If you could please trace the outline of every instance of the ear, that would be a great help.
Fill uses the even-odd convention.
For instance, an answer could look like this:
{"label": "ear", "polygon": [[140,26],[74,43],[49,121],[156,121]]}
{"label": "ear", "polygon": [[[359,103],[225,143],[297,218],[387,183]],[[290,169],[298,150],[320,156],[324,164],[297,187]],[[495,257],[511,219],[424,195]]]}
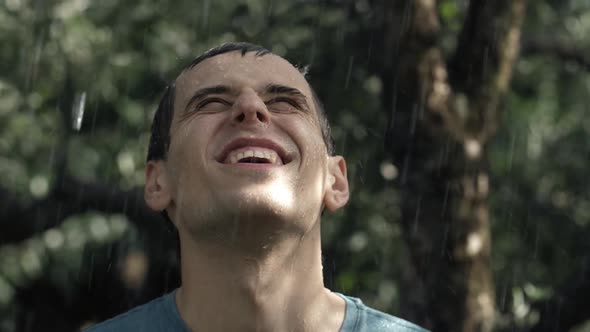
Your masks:
{"label": "ear", "polygon": [[145,171],[145,180],[144,197],[147,205],[152,209],[156,211],[163,211],[170,205],[171,199],[171,195],[168,176],[164,166],[164,161],[154,161],[152,160],[147,163]]}
{"label": "ear", "polygon": [[325,186],[324,205],[331,211],[335,211],[344,206],[348,202],[349,196],[349,186],[347,176],[346,162],[342,156],[330,156],[328,160],[328,171],[327,182]]}

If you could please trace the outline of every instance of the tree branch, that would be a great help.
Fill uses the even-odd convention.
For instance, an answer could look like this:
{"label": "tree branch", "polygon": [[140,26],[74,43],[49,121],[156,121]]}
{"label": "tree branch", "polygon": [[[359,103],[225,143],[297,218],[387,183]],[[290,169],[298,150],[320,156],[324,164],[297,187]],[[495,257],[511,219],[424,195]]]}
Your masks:
{"label": "tree branch", "polygon": [[[386,6],[385,36],[392,45],[390,51],[386,48],[385,55],[393,54],[391,70],[387,64],[383,72],[385,111],[389,114],[388,140],[386,144],[394,161],[401,167],[400,186],[402,193],[402,226],[419,282],[414,282],[425,295],[421,303],[415,302],[415,312],[405,316],[433,330],[448,331],[492,331],[495,310],[494,289],[490,266],[490,252],[491,248],[487,199],[489,188],[486,144],[495,131],[501,101],[508,89],[514,63],[518,54],[520,31],[524,15],[524,0],[471,1],[466,21],[460,36],[456,55],[449,67],[438,44],[440,27],[435,0],[399,0]],[[394,19],[400,16],[408,22]]]}
{"label": "tree branch", "polygon": [[530,38],[523,40],[522,46],[522,53],[528,55],[543,55],[555,57],[561,60],[574,63],[578,65],[587,71],[590,71],[590,52],[579,47],[570,42],[561,41],[553,39]]}
{"label": "tree branch", "polygon": [[126,191],[98,183],[84,183],[70,177],[65,177],[55,187],[46,198],[25,202],[18,199],[16,195],[5,189],[0,187],[0,234],[0,245],[21,241],[33,235],[58,225],[67,217],[90,210],[99,211],[107,213],[121,213],[127,216],[129,220],[141,230],[150,231],[161,231],[162,226],[165,222],[160,215],[150,210],[143,201],[143,192],[139,187]]}
{"label": "tree branch", "polygon": [[526,0],[506,1],[496,1],[472,0],[469,5],[468,13],[460,34],[457,47],[449,66],[452,85],[456,93],[465,94],[469,101],[471,110],[466,119],[465,128],[469,136],[473,136],[483,145],[496,131],[499,106],[503,97],[508,90],[514,65],[519,55],[521,28],[525,14]]}

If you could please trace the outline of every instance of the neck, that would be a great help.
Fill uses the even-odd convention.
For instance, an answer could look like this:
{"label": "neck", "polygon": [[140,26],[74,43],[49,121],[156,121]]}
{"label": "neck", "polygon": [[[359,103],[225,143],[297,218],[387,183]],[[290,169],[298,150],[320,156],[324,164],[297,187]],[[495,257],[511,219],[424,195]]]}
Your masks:
{"label": "neck", "polygon": [[176,300],[181,316],[194,332],[205,331],[338,331],[344,317],[344,300],[324,288],[322,272],[319,222],[312,230],[303,236],[285,236],[255,250],[240,248],[217,243],[199,242],[181,235],[181,247],[182,285],[177,294]]}

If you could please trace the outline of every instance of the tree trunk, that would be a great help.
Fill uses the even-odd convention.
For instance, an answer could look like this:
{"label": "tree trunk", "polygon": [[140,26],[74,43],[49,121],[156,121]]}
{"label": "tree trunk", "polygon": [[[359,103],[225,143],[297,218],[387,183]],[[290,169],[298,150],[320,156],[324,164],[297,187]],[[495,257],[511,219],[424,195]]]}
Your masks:
{"label": "tree trunk", "polygon": [[384,109],[389,113],[389,122],[386,146],[394,162],[400,169],[399,185],[402,192],[402,224],[412,263],[409,273],[416,276],[404,296],[406,317],[436,331],[492,331],[495,309],[495,296],[490,261],[491,248],[489,210],[487,200],[489,191],[487,146],[495,131],[501,101],[508,88],[514,62],[517,58],[521,24],[524,16],[524,0],[508,1],[471,1],[455,55],[448,63],[437,44],[440,27],[435,0],[403,1],[386,2],[385,9],[385,64],[382,76],[384,84]]}

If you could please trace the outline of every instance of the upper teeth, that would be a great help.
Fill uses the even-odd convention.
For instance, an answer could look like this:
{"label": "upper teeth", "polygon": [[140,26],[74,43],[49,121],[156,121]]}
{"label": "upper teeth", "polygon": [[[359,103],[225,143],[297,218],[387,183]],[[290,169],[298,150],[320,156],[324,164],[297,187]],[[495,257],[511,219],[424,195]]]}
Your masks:
{"label": "upper teeth", "polygon": [[244,158],[248,158],[252,157],[264,159],[268,160],[272,164],[282,164],[281,160],[277,153],[273,150],[265,148],[257,147],[246,147],[237,149],[230,152],[226,158],[226,162],[233,164]]}

